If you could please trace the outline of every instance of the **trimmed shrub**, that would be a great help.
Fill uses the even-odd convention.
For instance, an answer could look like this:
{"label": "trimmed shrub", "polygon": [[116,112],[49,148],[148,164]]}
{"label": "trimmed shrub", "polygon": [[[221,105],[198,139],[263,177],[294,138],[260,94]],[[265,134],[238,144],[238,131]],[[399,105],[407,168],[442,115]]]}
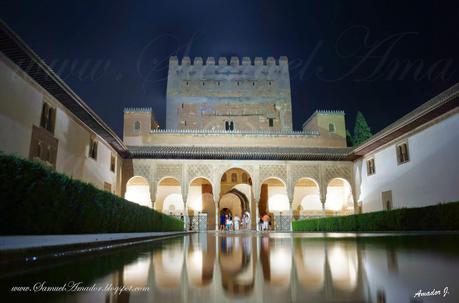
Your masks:
{"label": "trimmed shrub", "polygon": [[296,221],[292,222],[293,230],[298,231],[338,232],[344,232],[348,231],[353,232],[394,231],[415,231],[438,230],[459,230],[459,202],[450,202],[431,206],[415,208],[405,208],[388,211],[382,211],[353,215],[336,217],[318,218]]}
{"label": "trimmed shrub", "polygon": [[142,232],[167,231],[183,231],[183,222],[174,218],[155,211],[147,207],[130,202],[111,193],[97,189],[93,185],[72,179],[44,166],[39,163],[0,153],[0,234],[7,235],[30,234],[60,234],[93,233]]}

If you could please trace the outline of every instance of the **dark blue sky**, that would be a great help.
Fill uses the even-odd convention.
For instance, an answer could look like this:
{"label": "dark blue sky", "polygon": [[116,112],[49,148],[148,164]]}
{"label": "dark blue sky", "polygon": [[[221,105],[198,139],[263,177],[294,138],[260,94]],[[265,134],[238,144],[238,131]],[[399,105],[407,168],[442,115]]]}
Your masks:
{"label": "dark blue sky", "polygon": [[299,130],[302,124],[315,109],[340,109],[346,112],[348,128],[352,129],[356,110],[362,111],[374,132],[379,130],[438,93],[459,81],[459,1],[236,1],[209,0],[205,1],[73,1],[1,1],[0,16],[15,31],[121,136],[123,108],[129,106],[149,106],[153,108],[161,125],[165,125],[165,95],[168,56],[237,56],[288,56],[290,63],[294,127]]}

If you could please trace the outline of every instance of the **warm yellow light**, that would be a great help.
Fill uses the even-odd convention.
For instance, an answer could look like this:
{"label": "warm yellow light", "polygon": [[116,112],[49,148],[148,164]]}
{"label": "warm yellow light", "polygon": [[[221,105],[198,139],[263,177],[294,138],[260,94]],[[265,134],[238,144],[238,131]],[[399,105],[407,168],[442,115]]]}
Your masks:
{"label": "warm yellow light", "polygon": [[148,274],[150,266],[150,258],[142,258],[131,264],[126,265],[123,270],[124,278],[124,282],[126,286],[143,287],[147,285]]}
{"label": "warm yellow light", "polygon": [[268,202],[270,211],[274,211],[285,212],[289,210],[289,202],[288,197],[284,194],[276,194],[272,196],[270,196]]}
{"label": "warm yellow light", "polygon": [[270,253],[270,262],[271,282],[273,285],[283,287],[289,285],[292,266],[292,259],[290,247],[272,247]]}
{"label": "warm yellow light", "polygon": [[128,185],[126,191],[125,195],[125,199],[129,200],[129,201],[137,203],[141,205],[151,207],[151,201],[149,187],[148,185]]}
{"label": "warm yellow light", "polygon": [[329,264],[330,266],[333,284],[337,287],[346,290],[351,290],[356,287],[357,279],[357,272],[358,268],[356,251],[352,249],[345,247],[341,245],[334,245],[329,248],[328,253]]}
{"label": "warm yellow light", "polygon": [[203,207],[203,196],[201,195],[199,195],[195,197],[190,201],[190,208],[194,210],[199,212],[202,211]]}
{"label": "warm yellow light", "polygon": [[182,196],[181,194],[173,193],[174,194],[170,194],[164,199],[163,206],[163,212],[167,214],[172,213],[178,214],[184,211],[184,206]]}

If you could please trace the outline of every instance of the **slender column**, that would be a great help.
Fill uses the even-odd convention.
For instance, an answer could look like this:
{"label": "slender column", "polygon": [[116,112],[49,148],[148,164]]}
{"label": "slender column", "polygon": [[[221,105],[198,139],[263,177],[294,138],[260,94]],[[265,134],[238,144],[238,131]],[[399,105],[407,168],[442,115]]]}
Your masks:
{"label": "slender column", "polygon": [[320,199],[322,206],[322,210],[324,216],[325,214],[325,204],[326,200],[325,197],[320,197]]}
{"label": "slender column", "polygon": [[187,202],[187,191],[182,191],[182,197],[184,205],[184,223],[185,231],[188,231],[189,226],[188,222],[189,223],[188,205]]}
{"label": "slender column", "polygon": [[214,203],[215,205],[215,230],[218,231],[219,229],[219,218],[220,220],[219,216],[218,207],[218,203]]}
{"label": "slender column", "polygon": [[260,218],[259,215],[260,217],[259,210],[259,199],[258,202],[256,204],[256,215],[255,220],[256,218],[255,222],[256,230],[259,231],[259,222]]}
{"label": "slender column", "polygon": [[219,210],[218,205],[219,207],[220,193],[220,186],[218,185],[219,186],[214,186],[213,191],[213,198],[215,206],[215,230],[218,231],[219,229]]}
{"label": "slender column", "polygon": [[188,209],[187,204],[184,200],[184,230],[187,231],[188,231]]}
{"label": "slender column", "polygon": [[289,206],[288,215],[290,222],[289,226],[289,230],[291,231],[293,230],[292,226],[293,218],[293,186],[288,186],[287,193],[288,198],[289,202]]}

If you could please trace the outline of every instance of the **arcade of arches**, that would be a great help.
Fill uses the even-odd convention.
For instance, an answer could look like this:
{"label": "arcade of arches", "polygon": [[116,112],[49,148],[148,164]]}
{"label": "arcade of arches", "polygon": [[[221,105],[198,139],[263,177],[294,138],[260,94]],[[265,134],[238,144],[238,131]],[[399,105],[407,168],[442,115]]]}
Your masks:
{"label": "arcade of arches", "polygon": [[[155,210],[182,218],[184,221],[195,216],[206,216],[206,229],[211,230],[218,229],[219,215],[224,214],[241,217],[245,214],[250,215],[250,224],[247,228],[256,229],[259,218],[266,214],[270,216],[270,229],[279,229],[279,218],[286,217],[290,220],[309,217],[341,215],[354,213],[356,199],[348,175],[343,176],[338,172],[336,177],[320,178],[316,175],[312,177],[300,175],[294,179],[276,176],[268,176],[260,181],[252,176],[258,173],[241,167],[231,167],[220,173],[210,173],[205,176],[196,176],[185,183],[183,174],[172,173],[161,178],[156,182],[152,182],[150,176],[134,176],[127,181],[126,186],[125,198],[136,203],[154,208]],[[320,183],[324,179],[329,181]]]}

